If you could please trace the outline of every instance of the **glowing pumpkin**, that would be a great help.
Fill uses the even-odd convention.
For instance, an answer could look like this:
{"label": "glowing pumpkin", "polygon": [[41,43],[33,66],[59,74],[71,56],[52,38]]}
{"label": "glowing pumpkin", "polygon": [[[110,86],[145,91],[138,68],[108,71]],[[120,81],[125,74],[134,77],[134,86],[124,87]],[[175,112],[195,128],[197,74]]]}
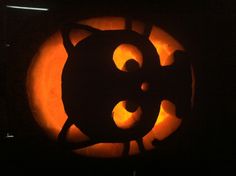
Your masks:
{"label": "glowing pumpkin", "polygon": [[77,153],[88,156],[105,157],[119,157],[125,155],[132,155],[140,153],[141,151],[154,149],[153,141],[165,139],[179,127],[183,117],[187,115],[190,109],[193,87],[192,74],[190,64],[185,55],[183,47],[167,33],[155,26],[146,29],[144,24],[137,21],[130,21],[116,17],[102,17],[89,19],[73,24],[69,24],[49,38],[41,47],[33,59],[28,71],[27,84],[28,99],[35,119],[51,138],[72,149]]}

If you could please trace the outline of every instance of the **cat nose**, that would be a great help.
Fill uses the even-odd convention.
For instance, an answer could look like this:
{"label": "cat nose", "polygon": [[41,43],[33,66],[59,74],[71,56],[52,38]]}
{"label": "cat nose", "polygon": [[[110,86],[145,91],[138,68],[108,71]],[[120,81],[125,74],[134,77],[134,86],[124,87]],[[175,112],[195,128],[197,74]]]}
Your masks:
{"label": "cat nose", "polygon": [[143,92],[147,92],[149,90],[149,86],[150,87],[148,82],[143,82],[141,85],[141,89]]}

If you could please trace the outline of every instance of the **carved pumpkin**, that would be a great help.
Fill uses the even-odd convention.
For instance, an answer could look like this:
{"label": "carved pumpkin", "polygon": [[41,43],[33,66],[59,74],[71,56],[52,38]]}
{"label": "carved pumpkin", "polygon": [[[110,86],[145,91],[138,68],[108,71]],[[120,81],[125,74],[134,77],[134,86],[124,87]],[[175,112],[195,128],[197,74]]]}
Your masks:
{"label": "carved pumpkin", "polygon": [[47,39],[33,59],[28,71],[27,84],[28,97],[34,118],[50,137],[66,147],[73,149],[76,153],[88,156],[103,157],[120,157],[126,155],[132,155],[155,148],[153,141],[157,140],[161,141],[177,130],[181,123],[183,117],[187,116],[190,109],[194,84],[191,66],[182,46],[173,38],[161,29],[155,26],[146,26],[140,22],[117,17],[103,17],[101,18],[94,18],[67,25]]}

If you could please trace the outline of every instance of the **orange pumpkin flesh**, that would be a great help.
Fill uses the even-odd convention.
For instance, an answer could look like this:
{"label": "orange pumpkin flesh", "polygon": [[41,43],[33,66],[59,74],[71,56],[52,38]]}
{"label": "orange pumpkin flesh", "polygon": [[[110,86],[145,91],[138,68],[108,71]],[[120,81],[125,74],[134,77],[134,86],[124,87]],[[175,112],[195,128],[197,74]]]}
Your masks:
{"label": "orange pumpkin flesh", "polygon": [[[56,140],[58,135],[64,124],[67,118],[62,101],[61,82],[62,71],[67,58],[67,53],[63,45],[62,37],[59,31],[46,40],[35,55],[29,68],[27,76],[27,89],[28,97],[33,114],[34,117],[37,122],[52,139]],[[164,99],[161,103],[160,111],[153,129],[143,137],[144,148],[147,150],[155,149],[151,142],[155,139],[162,140],[166,138],[175,131],[177,130],[181,123],[181,118],[176,117],[175,106],[172,102]],[[173,64],[173,53],[177,50],[184,50],[180,43],[179,43],[172,37],[161,29],[153,25],[149,38],[155,47],[159,55],[161,67]],[[87,147],[74,150],[76,153],[87,156],[98,157],[118,157],[122,156],[122,152],[124,147],[124,143],[98,143]],[[84,20],[78,23],[84,24],[103,30],[110,30],[125,29],[125,19],[117,17],[104,17],[100,18],[95,18]],[[124,107],[124,102],[120,102],[113,110],[113,118],[119,128],[128,128],[138,121],[138,114],[141,113],[141,108],[132,113],[125,110]],[[113,59],[118,69],[122,70],[125,61],[130,58],[135,59],[142,66],[142,55],[138,49],[128,44],[122,44],[114,53]],[[70,142],[79,142],[89,140],[89,137],[84,134],[74,125],[72,125],[69,130],[67,136],[67,140]],[[70,37],[73,45],[75,45],[91,34],[89,32],[82,30],[71,30]],[[142,34],[145,25],[138,21],[132,21],[132,30]],[[138,148],[137,142],[133,140],[130,143],[129,155],[137,154],[140,152]],[[148,83],[144,83],[139,87],[144,91],[148,90]]]}

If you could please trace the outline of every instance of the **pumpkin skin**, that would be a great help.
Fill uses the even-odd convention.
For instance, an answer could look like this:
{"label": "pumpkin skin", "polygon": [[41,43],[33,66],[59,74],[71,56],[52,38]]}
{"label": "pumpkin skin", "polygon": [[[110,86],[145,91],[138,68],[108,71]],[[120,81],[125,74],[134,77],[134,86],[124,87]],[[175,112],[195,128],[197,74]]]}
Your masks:
{"label": "pumpkin skin", "polygon": [[[126,93],[117,88],[117,98],[114,93],[106,103],[97,107],[95,106],[102,102],[98,101],[95,105],[90,106],[90,112],[84,111],[89,109],[82,106],[74,107],[76,103],[69,102],[84,102],[82,94],[74,95],[82,91],[73,91],[71,82],[77,81],[79,87],[84,84],[83,81],[74,80],[66,82],[66,80],[63,76],[67,68],[67,64],[71,61],[70,65],[79,67],[77,75],[81,80],[89,75],[84,76],[83,72],[84,60],[79,60],[75,63],[67,51],[69,49],[64,45],[65,41],[61,32],[56,33],[47,40],[42,46],[34,58],[28,72],[27,85],[27,91],[29,96],[29,100],[34,117],[39,124],[52,138],[56,140],[61,136],[61,140],[70,144],[75,144],[73,148],[75,152],[83,155],[101,157],[118,157],[122,156],[126,145],[124,142],[129,142],[130,146],[127,155],[131,155],[140,153],[140,141],[141,141],[145,150],[150,150],[156,148],[152,144],[153,139],[163,140],[175,131],[180,125],[185,114],[175,106],[176,100],[167,93],[155,88],[151,91],[152,87],[152,80],[155,84],[162,84],[159,78],[161,66],[167,66],[174,63],[174,53],[178,50],[183,50],[183,47],[176,41],[162,30],[154,26],[151,31],[149,36],[149,40],[145,39],[152,51],[153,55],[150,60],[150,64],[154,69],[146,68],[147,74],[155,75],[154,79],[152,75],[148,81],[143,74],[139,74],[134,80],[134,76],[123,82],[124,85],[128,84],[135,85],[134,88],[140,87],[139,91],[145,90],[144,85],[151,88],[146,88],[147,92],[157,90],[161,92],[154,100],[149,98],[148,103],[142,100],[140,104],[149,105],[145,109],[150,109],[143,111],[143,107],[140,119],[150,125],[143,125],[138,121],[139,127],[135,126],[124,130],[116,127],[117,123],[103,115],[95,112],[103,112],[100,108],[105,107],[104,112],[111,114],[112,109],[118,111],[116,107],[122,108],[122,106],[116,106],[119,102],[130,98],[125,96],[134,91],[130,90]],[[115,37],[117,32],[125,34],[129,37],[134,35],[142,38],[144,25],[136,20],[132,24],[132,30],[129,31],[125,30],[125,19],[114,17],[104,17],[85,20],[79,23],[91,26],[96,29],[104,30],[100,42],[104,42],[104,38],[108,31]],[[123,38],[117,38],[115,44],[110,46],[107,50],[107,57],[97,57],[98,59],[87,58],[87,67],[95,62],[99,65],[99,58],[109,58],[109,63],[107,68],[96,71],[100,74],[102,70],[110,70],[106,72],[111,73],[111,70],[119,70],[124,68],[119,68],[112,57],[114,50],[121,44],[126,43],[136,46],[143,56],[143,66],[148,60],[146,54],[142,53],[147,49],[139,49],[145,45],[137,46],[137,43],[123,41]],[[81,55],[80,51],[84,41],[84,47],[93,46],[87,43],[95,35],[88,31],[79,29],[73,29],[68,33],[68,37],[77,52],[73,52]],[[87,124],[89,119],[100,117],[96,122],[98,126],[103,126],[104,119],[109,128],[114,127],[104,132],[99,131],[93,132],[92,128],[94,123],[92,121],[89,129],[87,125],[80,125],[80,117],[84,118],[84,123]],[[105,85],[118,80],[115,73],[110,77],[115,80],[106,80],[100,85]],[[94,90],[100,93],[98,85],[96,88],[89,91],[91,97],[98,96]],[[169,68],[167,76],[175,73]],[[64,91],[63,86],[68,86],[68,90]],[[184,104],[191,103],[187,95],[188,102]],[[92,82],[91,88],[93,87],[94,81],[89,80]],[[73,109],[79,114],[72,113]],[[118,74],[129,75],[124,72]],[[102,74],[95,77],[102,78]],[[74,73],[68,73],[68,75],[74,75]],[[69,95],[62,93],[67,91]],[[97,128],[96,131],[105,128]],[[60,132],[66,128],[64,133]],[[190,91],[193,90],[190,84]],[[127,123],[127,118],[123,123]],[[93,39],[99,44],[98,40]],[[156,71],[150,73],[150,70]],[[163,74],[167,73],[163,70]],[[94,99],[102,99],[100,97]],[[137,138],[141,139],[137,142]],[[96,66],[91,68],[96,69]],[[98,47],[97,50],[102,49]],[[74,69],[67,69],[71,71]],[[126,76],[119,76],[124,78]],[[125,113],[132,113],[126,111]]]}

